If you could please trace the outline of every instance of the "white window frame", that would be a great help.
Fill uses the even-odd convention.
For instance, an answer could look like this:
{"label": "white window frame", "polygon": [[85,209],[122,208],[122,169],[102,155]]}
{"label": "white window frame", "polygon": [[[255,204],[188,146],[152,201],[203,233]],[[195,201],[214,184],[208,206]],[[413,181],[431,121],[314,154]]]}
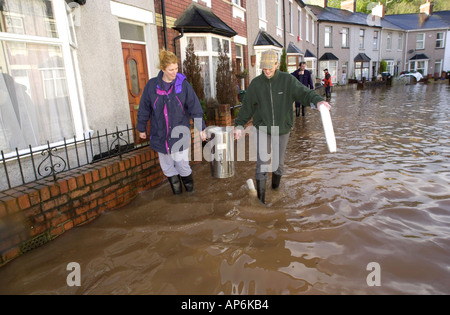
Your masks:
{"label": "white window frame", "polygon": [[364,49],[365,47],[365,29],[360,29],[359,34],[359,47],[360,49]]}
{"label": "white window frame", "polygon": [[373,50],[378,50],[379,33],[380,32],[376,30],[372,33],[374,34],[373,39]]}
{"label": "white window frame", "polygon": [[[428,75],[427,74],[428,64],[428,60],[424,59],[422,60],[415,60],[409,61],[408,66],[408,70],[411,71],[416,71],[421,72],[418,70],[422,70],[421,74],[424,76]],[[419,69],[418,65],[422,62],[423,62],[423,67],[420,67]]]}
{"label": "white window frame", "polygon": [[388,32],[386,38],[386,50],[392,50],[392,32]]}
{"label": "white window frame", "polygon": [[332,35],[333,31],[332,30],[332,26],[325,26],[324,31],[324,47],[329,48],[333,47],[332,46]]}
{"label": "white window frame", "polygon": [[268,23],[266,15],[266,0],[258,0],[258,13],[259,25],[259,29],[267,30],[267,23]]}
{"label": "white window frame", "polygon": [[[425,47],[425,33],[418,33],[416,39],[416,49],[424,49]],[[419,39],[419,36],[423,37],[421,38],[423,39]]]}
{"label": "white window frame", "polygon": [[[348,27],[344,27],[341,32],[341,48],[349,48],[349,29]],[[345,45],[344,43],[345,40]]]}
{"label": "white window frame", "polygon": [[[440,76],[442,72],[443,60],[441,59],[437,59],[439,60],[435,60],[434,65],[434,73],[439,73]],[[438,70],[436,70],[436,65],[438,65]]]}
{"label": "white window frame", "polygon": [[275,0],[276,16],[276,26],[278,29],[282,29],[282,16],[281,1],[283,0]]}
{"label": "white window frame", "polygon": [[[436,44],[435,48],[443,48],[445,47],[444,43],[445,33],[443,32],[437,32],[436,35]],[[442,36],[442,37],[440,40],[438,37],[439,34],[443,35]],[[438,47],[438,43],[442,43],[439,45]]]}
{"label": "white window frame", "polygon": [[391,74],[391,75],[394,74],[394,60],[386,60],[387,67],[386,68],[387,72]]}
{"label": "white window frame", "polygon": [[305,30],[306,34],[305,38],[306,36],[306,41],[310,42],[308,41],[310,40],[309,37],[309,16],[307,13],[305,20],[306,28]]}
{"label": "white window frame", "polygon": [[293,11],[293,5],[292,0],[290,0],[288,5],[289,23],[289,32],[292,36],[294,32],[293,19],[294,12]]}
{"label": "white window frame", "polygon": [[302,31],[301,33],[302,27],[301,23],[302,21],[302,16],[301,18],[302,12],[301,7],[298,7],[298,37],[299,37],[301,41],[302,39]]}
{"label": "white window frame", "polygon": [[266,14],[266,0],[258,0],[258,15],[259,19],[266,21],[267,21]]}
{"label": "white window frame", "polygon": [[397,49],[398,51],[402,51],[403,49],[403,33],[398,33],[398,40]]}
{"label": "white window frame", "polygon": [[317,64],[317,58],[311,57],[307,57],[303,59],[306,63],[306,69],[311,73],[314,84],[315,87],[316,70]]}

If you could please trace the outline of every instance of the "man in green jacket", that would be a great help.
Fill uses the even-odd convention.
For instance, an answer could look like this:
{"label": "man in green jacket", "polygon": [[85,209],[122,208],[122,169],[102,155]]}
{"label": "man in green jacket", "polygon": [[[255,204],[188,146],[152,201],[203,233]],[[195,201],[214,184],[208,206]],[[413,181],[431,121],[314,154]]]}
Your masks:
{"label": "man in green jacket", "polygon": [[[246,91],[242,106],[235,121],[235,138],[239,139],[242,135],[245,124],[253,118],[253,126],[256,127],[257,149],[256,180],[258,197],[261,202],[265,204],[266,182],[268,178],[268,172],[272,170],[272,188],[275,189],[279,187],[284,168],[284,163],[287,145],[294,122],[293,105],[295,101],[305,104],[313,104],[320,110],[320,104],[330,109],[330,104],[326,101],[313,90],[307,88],[292,75],[278,70],[279,63],[277,54],[273,49],[262,52],[261,61],[261,66],[263,73],[252,80]],[[264,152],[272,145],[272,153]]]}

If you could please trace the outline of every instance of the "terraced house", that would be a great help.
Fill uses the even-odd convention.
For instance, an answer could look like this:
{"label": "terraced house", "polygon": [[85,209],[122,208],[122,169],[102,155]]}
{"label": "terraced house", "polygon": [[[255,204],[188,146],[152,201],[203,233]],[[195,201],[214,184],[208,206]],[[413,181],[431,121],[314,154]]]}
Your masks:
{"label": "terraced house", "polygon": [[395,73],[400,69],[404,71],[417,71],[421,73],[425,76],[440,77],[443,71],[450,71],[450,48],[448,44],[450,37],[450,11],[443,11],[433,12],[433,4],[429,0],[420,7],[420,12],[415,14],[387,15],[383,20],[399,27],[401,31],[398,36],[401,36],[404,41],[404,46],[400,46],[400,41],[395,42],[395,38],[391,38],[392,33],[387,32],[387,43],[386,50],[389,51],[395,50],[402,51],[403,55],[401,59],[394,61],[387,55],[383,56],[388,62],[388,67],[391,69],[397,65],[398,69],[394,68],[391,73]]}
{"label": "terraced house", "polygon": [[428,0],[421,6],[420,11],[414,14],[385,15],[385,7],[380,3],[373,6],[371,15],[355,12],[356,0],[349,0],[341,2],[341,9],[327,7],[327,0],[316,0],[310,2],[317,4],[309,6],[318,18],[319,32],[323,34],[319,43],[319,49],[329,54],[327,62],[319,63],[319,69],[325,67],[332,68],[334,82],[346,83],[344,78],[359,80],[364,77],[368,80],[375,79],[379,72],[379,67],[382,60],[387,61],[387,71],[396,76],[403,71],[421,72],[424,76],[440,76],[442,72],[449,70],[449,49],[446,44],[449,35],[450,11],[433,12],[433,4]]}

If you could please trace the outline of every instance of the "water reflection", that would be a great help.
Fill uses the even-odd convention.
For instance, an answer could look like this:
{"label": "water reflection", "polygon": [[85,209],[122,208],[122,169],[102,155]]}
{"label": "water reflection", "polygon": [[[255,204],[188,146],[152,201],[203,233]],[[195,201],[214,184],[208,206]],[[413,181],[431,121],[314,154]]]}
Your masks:
{"label": "water reflection", "polygon": [[[286,173],[278,191],[267,190],[268,207],[262,207],[258,201],[249,197],[245,181],[254,176],[254,162],[240,162],[236,164],[236,176],[228,179],[213,179],[207,163],[195,165],[196,192],[192,195],[173,196],[167,183],[151,191],[142,194],[127,207],[109,212],[88,225],[74,229],[48,244],[26,254],[0,269],[0,293],[77,294],[325,294],[448,294],[450,235],[449,109],[450,88],[442,83],[365,90],[343,89],[333,95],[334,108],[332,114],[339,152],[328,154],[319,114],[309,108],[305,117],[298,117],[289,144]],[[66,265],[74,260],[81,265],[82,287],[68,287]],[[381,269],[381,287],[369,287],[366,281],[369,272],[366,268],[369,262],[379,262]]]}

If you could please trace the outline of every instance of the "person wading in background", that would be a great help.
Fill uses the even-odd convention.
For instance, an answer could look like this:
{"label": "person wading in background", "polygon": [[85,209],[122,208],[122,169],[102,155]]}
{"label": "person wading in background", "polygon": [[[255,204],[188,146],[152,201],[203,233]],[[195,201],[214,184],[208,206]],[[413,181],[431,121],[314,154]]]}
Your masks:
{"label": "person wading in background", "polygon": [[[306,62],[302,60],[299,64],[299,68],[291,74],[304,85],[309,88],[313,90],[314,88],[313,82],[312,80],[311,73],[307,70],[306,69]],[[300,116],[300,107],[301,109],[302,116],[305,116],[305,109],[306,105],[295,102],[296,114],[297,117]]]}
{"label": "person wading in background", "polygon": [[[159,54],[160,64],[160,71],[157,77],[150,79],[144,89],[140,102],[137,118],[137,128],[141,139],[146,139],[146,130],[147,122],[151,117],[150,128],[150,147],[158,153],[161,168],[165,176],[167,176],[174,194],[182,193],[181,181],[188,192],[193,191],[193,180],[192,171],[189,164],[190,132],[190,117],[194,120],[195,128],[200,131],[202,141],[206,140],[205,126],[202,107],[196,94],[184,75],[178,72],[178,61],[176,55],[163,49]],[[180,140],[178,130],[186,130],[189,135],[183,135]],[[172,138],[172,129],[182,127],[177,129]]]}
{"label": "person wading in background", "polygon": [[[319,105],[325,105],[329,110],[331,106],[313,90],[309,89],[298,81],[293,75],[278,70],[279,64],[277,53],[271,49],[262,53],[260,66],[263,70],[262,74],[253,79],[248,87],[240,110],[235,122],[235,138],[239,139],[242,135],[245,124],[253,118],[252,124],[256,129],[256,139],[257,159],[255,176],[256,180],[257,195],[260,201],[265,204],[266,182],[268,178],[268,171],[272,170],[272,189],[278,189],[284,170],[284,164],[287,145],[294,120],[292,105],[294,101],[311,106],[311,102],[320,109]],[[268,149],[272,145],[271,155],[272,161],[278,159],[277,163],[273,163],[270,169],[270,161],[263,156],[269,150],[259,145],[266,142]],[[264,148],[266,152],[260,150]]]}
{"label": "person wading in background", "polygon": [[324,82],[324,83],[326,98],[328,100],[332,99],[331,98],[331,90],[332,82],[330,72],[329,74],[328,69],[324,69],[325,74],[325,78],[321,80]]}

